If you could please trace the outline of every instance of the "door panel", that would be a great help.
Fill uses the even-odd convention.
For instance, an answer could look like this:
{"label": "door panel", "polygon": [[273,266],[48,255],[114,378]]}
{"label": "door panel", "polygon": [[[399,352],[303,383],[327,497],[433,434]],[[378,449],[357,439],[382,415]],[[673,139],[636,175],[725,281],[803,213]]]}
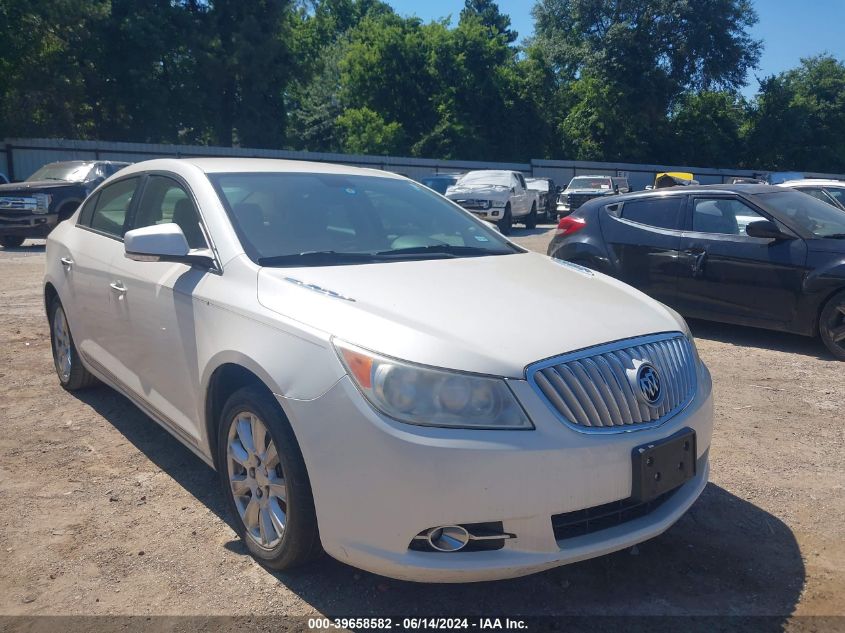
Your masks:
{"label": "door panel", "polygon": [[[122,256],[112,263],[112,281],[124,290],[112,303],[113,315],[117,336],[110,346],[116,351],[120,381],[143,400],[196,442],[202,435],[200,424],[202,420],[195,320],[194,291],[213,273],[181,263],[139,262]],[[140,228],[157,224],[173,222],[181,226],[191,248],[204,248],[206,244],[193,198],[175,179],[152,174],[147,180],[132,221],[132,228]]]}
{"label": "door panel", "polygon": [[613,274],[623,281],[670,305],[675,302],[678,263],[685,196],[671,196],[661,198],[655,197],[629,201],[599,211],[602,233],[607,247]]}
{"label": "door panel", "polygon": [[801,240],[775,240],[749,237],[744,231],[747,224],[756,220],[771,219],[759,209],[735,197],[695,197],[690,200],[691,225],[693,230],[683,233],[681,240],[682,264],[678,281],[678,306],[684,314],[703,318],[770,325],[787,323],[794,319],[802,288],[807,252],[805,243]]}

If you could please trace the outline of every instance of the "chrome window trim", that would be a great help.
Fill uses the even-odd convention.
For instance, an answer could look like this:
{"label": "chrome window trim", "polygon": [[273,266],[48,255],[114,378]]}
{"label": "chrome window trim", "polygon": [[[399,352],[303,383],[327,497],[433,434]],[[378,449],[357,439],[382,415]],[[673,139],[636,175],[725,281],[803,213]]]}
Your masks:
{"label": "chrome window trim", "polygon": [[688,339],[680,330],[660,333],[624,339],[577,350],[530,364],[525,369],[526,380],[536,394],[558,420],[569,428],[580,433],[594,435],[628,433],[651,429],[661,426],[685,410],[694,399],[698,389],[698,363],[694,348],[690,341],[692,367],[692,386],[689,396],[671,412],[654,421],[623,426],[597,427],[586,427],[570,421],[558,411],[556,407],[542,391],[534,378],[538,372],[553,366],[636,346],[660,342],[680,338]]}

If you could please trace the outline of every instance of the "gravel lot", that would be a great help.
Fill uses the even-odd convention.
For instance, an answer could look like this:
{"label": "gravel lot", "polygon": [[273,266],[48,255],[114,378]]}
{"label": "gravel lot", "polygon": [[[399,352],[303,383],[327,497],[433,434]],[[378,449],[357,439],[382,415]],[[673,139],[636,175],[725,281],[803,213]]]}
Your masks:
{"label": "gravel lot", "polygon": [[[70,614],[325,615],[329,617],[470,614],[681,615],[769,615],[778,629],[819,630],[821,622],[845,628],[845,619],[819,621],[794,615],[845,615],[845,364],[833,360],[818,341],[790,335],[701,322],[691,322],[702,356],[714,375],[717,423],[711,453],[711,483],[693,509],[667,533],[633,549],[518,580],[462,586],[427,586],[384,579],[326,559],[306,571],[272,574],[249,559],[228,523],[214,473],[121,396],[104,387],[75,395],[62,391],[54,374],[42,301],[43,242],[28,242],[24,248],[0,252],[0,471],[0,615]],[[552,229],[515,230],[516,240],[544,253]],[[554,328],[553,316],[532,315],[534,326]]]}

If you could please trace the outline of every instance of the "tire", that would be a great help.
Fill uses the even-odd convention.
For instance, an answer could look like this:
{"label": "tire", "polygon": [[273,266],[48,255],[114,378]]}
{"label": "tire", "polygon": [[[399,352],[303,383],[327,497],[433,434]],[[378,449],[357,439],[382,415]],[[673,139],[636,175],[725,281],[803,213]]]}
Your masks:
{"label": "tire", "polygon": [[839,360],[845,361],[845,291],[840,291],[829,300],[821,312],[819,320],[819,333],[822,340],[830,352]]}
{"label": "tire", "polygon": [[0,236],[0,244],[5,248],[16,248],[21,246],[24,242],[26,238],[21,236]]}
{"label": "tire", "polygon": [[[260,386],[247,386],[236,391],[226,402],[219,418],[217,449],[217,468],[227,505],[235,523],[236,530],[250,553],[259,563],[273,570],[286,570],[308,563],[319,556],[322,551],[310,482],[302,455],[292,429],[276,401],[266,389]],[[272,447],[276,448],[276,457],[272,456]]]}
{"label": "tire", "polygon": [[536,205],[532,205],[531,211],[527,217],[525,225],[527,229],[535,229],[537,225],[537,216]]}
{"label": "tire", "polygon": [[51,346],[55,368],[61,386],[68,391],[76,391],[98,385],[98,380],[83,366],[74,343],[63,307],[59,299],[55,297],[50,303],[48,313],[49,319]]}
{"label": "tire", "polygon": [[505,208],[503,217],[497,224],[501,233],[504,235],[510,235],[512,231],[513,222],[510,204],[508,203]]}

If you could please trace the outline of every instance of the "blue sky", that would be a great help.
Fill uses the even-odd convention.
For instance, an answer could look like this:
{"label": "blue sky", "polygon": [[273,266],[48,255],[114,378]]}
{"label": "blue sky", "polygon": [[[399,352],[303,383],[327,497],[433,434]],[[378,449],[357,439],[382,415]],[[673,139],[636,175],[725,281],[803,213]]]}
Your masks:
{"label": "blue sky", "polygon": [[[831,53],[841,60],[845,60],[845,0],[805,0],[801,3],[794,0],[753,0],[760,19],[753,31],[754,37],[763,41],[764,49],[759,68],[749,73],[749,84],[744,92],[750,97],[756,92],[757,84],[755,77],[762,77],[777,73],[797,66],[802,58],[825,52]],[[462,0],[386,0],[399,13],[405,15],[417,15],[425,20],[437,19],[450,15],[456,20],[464,4]],[[498,0],[500,9],[510,15],[513,26],[520,35],[520,40],[533,32],[533,22],[530,12],[534,0]]]}

